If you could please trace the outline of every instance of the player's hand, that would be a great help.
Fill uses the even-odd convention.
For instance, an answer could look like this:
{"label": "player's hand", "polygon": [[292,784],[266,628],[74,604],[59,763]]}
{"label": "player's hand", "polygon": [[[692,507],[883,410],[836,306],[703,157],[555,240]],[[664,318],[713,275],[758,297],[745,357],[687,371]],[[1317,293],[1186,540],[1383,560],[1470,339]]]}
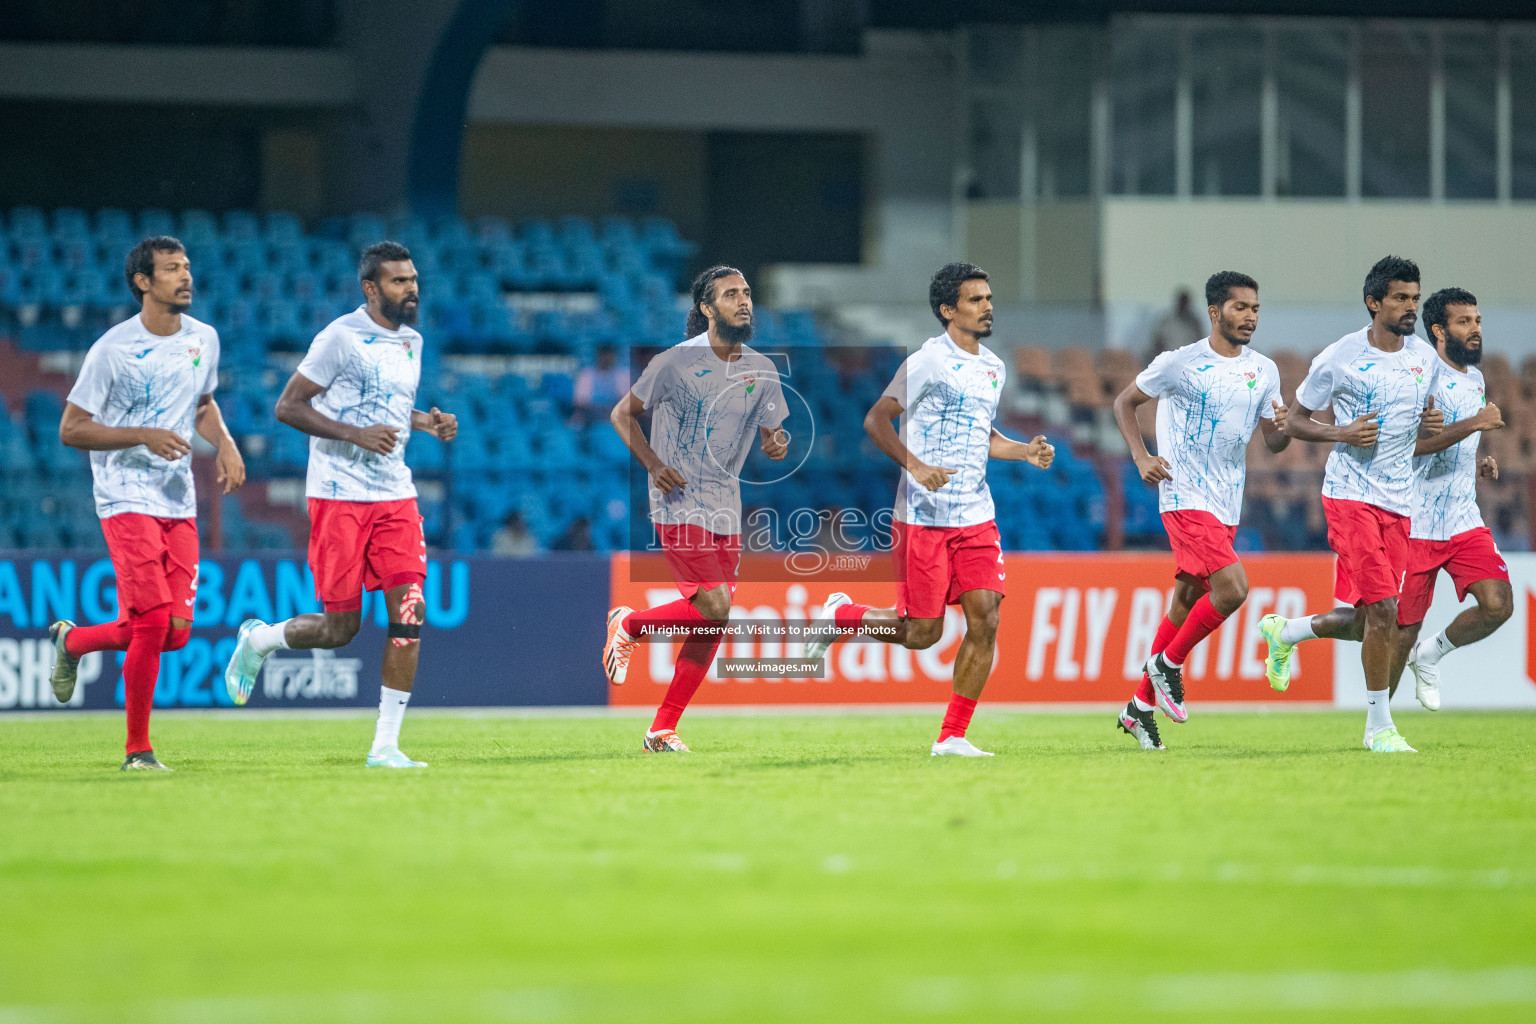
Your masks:
{"label": "player's hand", "polygon": [[352,443],[365,450],[384,455],[391,455],[397,444],[398,429],[389,425],[377,424],[357,431]]}
{"label": "player's hand", "polygon": [[1498,468],[1495,457],[1490,456],[1486,456],[1479,461],[1478,468],[1478,474],[1480,477],[1497,480],[1499,476]]}
{"label": "player's hand", "polygon": [[429,432],[440,440],[446,442],[451,441],[457,436],[457,420],[456,415],[443,412],[434,406],[429,413]]}
{"label": "player's hand", "polygon": [[157,456],[168,461],[176,461],[191,453],[191,445],[174,431],[155,428],[144,428],[140,435],[140,443]]}
{"label": "player's hand", "polygon": [[1277,429],[1284,432],[1288,412],[1288,408],[1278,400],[1272,400],[1272,404],[1274,412],[1274,419]]}
{"label": "player's hand", "polygon": [[245,482],[246,474],[243,458],[234,444],[232,442],[221,445],[216,454],[216,479],[223,487],[223,494],[230,494]]}
{"label": "player's hand", "polygon": [[669,494],[674,490],[683,489],[686,485],[685,480],[679,471],[669,466],[661,465],[651,476],[656,486],[664,495]]}
{"label": "player's hand", "polygon": [[1376,413],[1368,410],[1360,415],[1356,420],[1340,428],[1338,441],[1357,447],[1370,447],[1376,444],[1379,431],[1379,426],[1375,419]]}
{"label": "player's hand", "polygon": [[1148,454],[1144,457],[1137,458],[1135,462],[1136,467],[1143,481],[1149,484],[1155,484],[1165,480],[1172,482],[1171,464],[1161,457]]}
{"label": "player's hand", "polygon": [[768,458],[774,461],[781,461],[786,457],[788,450],[790,435],[780,427],[761,435],[761,449]]}
{"label": "player's hand", "polygon": [[1054,446],[1049,443],[1045,435],[1036,435],[1025,447],[1025,461],[1042,469],[1048,469],[1054,458]]}
{"label": "player's hand", "polygon": [[908,471],[916,481],[926,489],[930,491],[937,491],[946,485],[949,481],[950,477],[956,474],[958,470],[929,466],[921,462]]}
{"label": "player's hand", "polygon": [[1479,424],[1477,429],[1484,431],[1501,429],[1505,425],[1501,413],[1496,404],[1490,401],[1485,404],[1478,416]]}
{"label": "player's hand", "polygon": [[1430,395],[1421,417],[1421,426],[1427,437],[1438,433],[1443,429],[1444,423],[1443,412],[1435,407],[1434,397]]}

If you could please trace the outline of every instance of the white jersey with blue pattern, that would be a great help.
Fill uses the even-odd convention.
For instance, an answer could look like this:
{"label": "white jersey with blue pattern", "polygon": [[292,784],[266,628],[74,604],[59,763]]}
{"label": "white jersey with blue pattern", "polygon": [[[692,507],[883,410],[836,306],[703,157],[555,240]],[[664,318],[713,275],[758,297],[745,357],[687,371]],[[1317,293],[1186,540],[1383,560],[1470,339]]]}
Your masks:
{"label": "white jersey with blue pattern", "polygon": [[1208,338],[1159,355],[1136,379],[1136,386],[1146,395],[1159,399],[1156,415],[1158,454],[1170,463],[1172,479],[1159,483],[1159,512],[1196,510],[1208,512],[1228,526],[1239,523],[1246,477],[1247,447],[1260,418],[1274,419],[1274,403],[1280,400],[1280,381],[1275,362],[1245,346],[1235,358],[1217,354]]}
{"label": "white jersey with blue pattern", "polygon": [[977,525],[995,519],[995,508],[986,477],[993,426],[1005,380],[1005,363],[983,345],[975,356],[959,347],[946,333],[930,339],[905,360],[883,395],[894,399],[903,407],[899,433],[907,449],[924,464],[957,471],[942,488],[931,492],[904,470],[898,487],[894,509],[897,520],[911,525],[957,527]]}
{"label": "white jersey with blue pattern", "polygon": [[[89,350],[67,401],[91,414],[96,422],[113,427],[148,427],[173,431],[189,443],[193,440],[198,402],[218,387],[219,338],[214,328],[182,313],[179,332],[166,337],[150,333],[138,314],[108,330]],[[196,518],[196,505],[191,456],[168,462],[141,445],[126,449],[89,452],[97,516],[105,519],[125,512],[165,518]]]}
{"label": "white jersey with blue pattern", "polygon": [[329,323],[316,337],[296,371],[325,390],[311,401],[315,408],[329,418],[353,426],[389,425],[398,430],[394,451],[385,456],[340,440],[311,437],[306,487],[307,497],[353,502],[378,502],[414,498],[417,494],[410,469],[404,459],[420,377],[422,336],[407,325],[391,332],[373,320],[364,306]]}
{"label": "white jersey with blue pattern", "polygon": [[714,352],[707,332],[666,349],[649,361],[631,390],[652,415],[649,442],[662,463],[679,471],[686,484],[665,494],[650,486],[651,519],[657,524],[695,524],[721,536],[741,533],[741,504],[740,473],[762,427],[778,428],[788,414],[777,367],[770,359],[744,344],[738,358],[726,363]]}
{"label": "white jersey with blue pattern", "polygon": [[1435,392],[1442,363],[1436,351],[1416,335],[1406,336],[1398,352],[1387,352],[1370,345],[1367,328],[1341,338],[1315,358],[1295,397],[1299,405],[1315,411],[1331,406],[1336,424],[1346,425],[1367,412],[1374,412],[1379,430],[1376,445],[1364,448],[1338,442],[1327,460],[1322,493],[1325,498],[1363,502],[1400,515],[1411,516],[1415,505],[1414,450],[1427,400]]}
{"label": "white jersey with blue pattern", "polygon": [[[1415,539],[1442,540],[1485,526],[1477,503],[1477,469],[1480,432],[1475,432],[1456,444],[1439,452],[1415,458],[1416,502],[1412,516],[1410,537]],[[1464,373],[1444,363],[1434,393],[1437,408],[1443,411],[1446,426],[1478,415],[1486,403],[1484,377],[1474,365]]]}

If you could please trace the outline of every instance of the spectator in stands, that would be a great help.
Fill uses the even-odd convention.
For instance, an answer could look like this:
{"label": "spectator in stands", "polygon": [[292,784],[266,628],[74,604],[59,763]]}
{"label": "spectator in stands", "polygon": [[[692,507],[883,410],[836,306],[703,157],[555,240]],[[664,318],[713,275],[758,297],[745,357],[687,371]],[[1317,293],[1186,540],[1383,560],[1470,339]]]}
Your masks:
{"label": "spectator in stands", "polygon": [[1179,348],[1200,340],[1205,336],[1207,328],[1195,315],[1192,310],[1190,292],[1186,289],[1181,289],[1176,296],[1174,308],[1163,315],[1153,329],[1151,337],[1151,350],[1148,357],[1149,361],[1163,352]]}
{"label": "spectator in stands", "polygon": [[628,369],[618,363],[616,347],[612,343],[598,346],[595,365],[582,367],[574,384],[572,425],[580,427],[607,418],[612,406],[629,391],[630,383]]}
{"label": "spectator in stands", "polygon": [[492,540],[492,552],[497,555],[506,556],[526,556],[536,554],[538,550],[538,541],[528,529],[519,511],[512,511],[505,518],[502,525],[494,534]]}
{"label": "spectator in stands", "polygon": [[551,549],[557,551],[593,551],[595,548],[588,519],[584,516],[579,516],[572,520],[562,535],[553,542]]}

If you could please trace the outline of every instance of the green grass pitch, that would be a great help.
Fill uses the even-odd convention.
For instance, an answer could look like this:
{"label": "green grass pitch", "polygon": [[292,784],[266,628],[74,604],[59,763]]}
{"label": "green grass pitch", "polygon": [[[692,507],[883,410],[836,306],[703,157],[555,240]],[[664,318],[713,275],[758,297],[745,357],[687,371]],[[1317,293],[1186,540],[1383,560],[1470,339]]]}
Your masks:
{"label": "green grass pitch", "polygon": [[1113,729],[1113,715],[1009,714],[983,707],[970,733],[995,759],[929,759],[937,715],[686,716],[690,756],[642,755],[639,718],[409,716],[403,746],[433,766],[415,774],[363,771],[370,719],[160,716],[156,750],[178,772],[158,777],[119,774],[122,722],[116,715],[0,721],[0,1022],[547,1022],[1177,1020],[1532,1021],[1536,1003],[1536,714],[1403,714],[1399,721],[1419,755],[1372,756],[1360,747],[1361,714],[1203,714],[1163,732],[1175,749],[1147,755]]}

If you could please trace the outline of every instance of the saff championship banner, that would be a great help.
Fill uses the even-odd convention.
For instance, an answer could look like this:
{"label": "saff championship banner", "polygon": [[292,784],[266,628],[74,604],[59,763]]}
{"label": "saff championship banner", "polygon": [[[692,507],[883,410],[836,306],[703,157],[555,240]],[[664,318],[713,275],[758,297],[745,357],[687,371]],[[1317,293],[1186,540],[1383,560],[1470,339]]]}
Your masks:
{"label": "saff championship banner", "polygon": [[[985,691],[987,700],[1017,702],[1123,702],[1134,688],[1171,595],[1173,564],[1169,554],[1096,554],[1016,554],[1005,556],[1008,595],[1002,602],[994,672]],[[1251,590],[1244,607],[1191,654],[1184,676],[1190,700],[1330,702],[1334,701],[1334,647],[1359,648],[1325,641],[1299,650],[1289,692],[1277,696],[1265,683],[1259,621],[1270,612],[1291,616],[1331,609],[1334,572],[1332,554],[1255,554],[1244,558]],[[959,608],[950,607],[940,641],[927,650],[913,651],[886,642],[839,640],[828,653],[825,678],[720,678],[717,662],[695,702],[723,704],[939,702],[947,699],[955,656],[966,626]],[[890,582],[843,580],[830,584],[782,573],[782,558],[755,574],[748,555],[738,587],[732,612],[733,633],[723,643],[718,657],[772,659],[799,656],[801,643],[790,634],[818,616],[827,592],[840,589],[862,604],[892,606],[896,587]],[[656,553],[615,556],[611,602],[641,608],[664,604],[679,597]],[[670,677],[678,645],[664,638],[637,645],[625,685],[609,688],[610,703],[655,705]]]}
{"label": "saff championship banner", "polygon": [[[606,686],[600,662],[609,574],[606,558],[557,555],[530,559],[463,558],[430,560],[424,592],[428,613],[413,703],[428,706],[498,706],[603,704]],[[222,676],[243,619],[277,620],[320,610],[309,568],[299,557],[238,558],[206,554],[200,563],[193,635],[184,649],[162,655],[156,707],[209,708],[230,706]],[[54,651],[45,629],[56,618],[92,625],[118,617],[115,576],[109,559],[93,553],[0,558],[0,711],[66,709],[54,700],[48,681]],[[367,594],[363,606],[363,627],[351,644],[335,651],[277,651],[267,659],[248,707],[369,707],[377,705],[387,615],[380,594]],[[73,708],[122,707],[121,653],[106,652],[82,657]]]}

